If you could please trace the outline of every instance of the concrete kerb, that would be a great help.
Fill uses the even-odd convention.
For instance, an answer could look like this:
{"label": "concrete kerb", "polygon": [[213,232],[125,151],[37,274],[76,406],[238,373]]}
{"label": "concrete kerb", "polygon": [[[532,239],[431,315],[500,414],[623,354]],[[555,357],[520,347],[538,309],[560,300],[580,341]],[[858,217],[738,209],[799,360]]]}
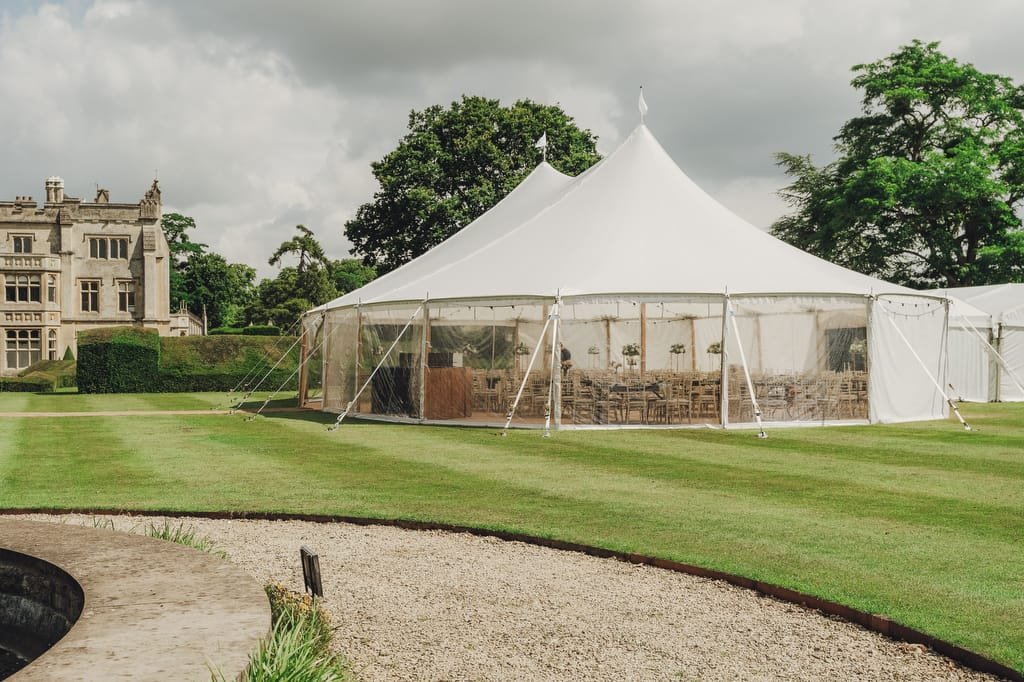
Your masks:
{"label": "concrete kerb", "polygon": [[42,559],[66,571],[83,587],[84,608],[69,632],[52,647],[10,679],[25,682],[36,680],[210,680],[211,671],[219,671],[228,679],[236,679],[245,669],[249,656],[271,629],[270,605],[263,588],[237,566],[218,557],[185,546],[144,536],[78,526],[0,518],[0,542],[5,548]]}
{"label": "concrete kerb", "polygon": [[396,527],[411,530],[429,530],[468,534],[581,553],[601,558],[611,558],[725,582],[767,596],[840,618],[898,641],[923,645],[971,669],[999,676],[1014,682],[1024,682],[1024,673],[970,650],[893,621],[883,614],[873,614],[781,586],[694,565],[646,555],[622,552],[599,547],[507,531],[440,523],[408,520],[291,513],[177,511],[173,510],[75,509],[32,508],[0,510],[0,517],[5,514],[74,514],[160,516],[276,521],[305,521],[317,523],[344,523],[367,526],[374,525]]}

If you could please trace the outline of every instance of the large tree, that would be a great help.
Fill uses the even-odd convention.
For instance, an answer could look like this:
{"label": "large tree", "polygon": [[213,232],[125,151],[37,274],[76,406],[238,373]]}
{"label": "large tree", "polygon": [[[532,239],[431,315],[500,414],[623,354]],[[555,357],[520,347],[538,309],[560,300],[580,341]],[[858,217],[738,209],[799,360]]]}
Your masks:
{"label": "large tree", "polygon": [[861,115],[847,122],[836,137],[837,160],[817,168],[808,156],[778,154],[779,164],[795,181],[780,193],[797,211],[772,225],[773,234],[816,255],[868,274],[912,286],[964,286],[1006,281],[1024,281],[1024,239],[1019,212],[1024,194],[1024,89],[1004,76],[986,73],[939,52],[938,43],[913,42],[881,60],[855,66],[852,85],[863,93]]}
{"label": "large tree", "polygon": [[596,149],[596,137],[588,130],[580,129],[560,107],[522,100],[503,108],[497,100],[467,95],[447,108],[437,105],[409,114],[409,131],[396,148],[371,167],[380,186],[372,202],[361,205],[354,219],[346,222],[345,235],[353,245],[353,253],[362,256],[364,263],[383,273],[398,267],[457,232],[508,194],[541,161],[541,153],[534,145],[545,132],[548,144],[547,159],[558,170],[575,176],[600,159]]}
{"label": "large tree", "polygon": [[241,324],[244,310],[250,304],[253,294],[253,286],[256,274],[255,270],[247,265],[227,262],[221,255],[214,253],[194,254],[189,260],[183,274],[184,289],[187,293],[189,310],[198,315],[206,314],[209,328]]}
{"label": "large tree", "polygon": [[189,231],[196,228],[195,220],[191,217],[176,213],[169,213],[162,216],[161,225],[169,246],[170,258],[170,304],[172,310],[177,310],[182,301],[188,305],[189,299],[188,293],[185,288],[184,275],[190,257],[205,253],[206,245],[191,240]]}
{"label": "large tree", "polygon": [[288,330],[304,312],[315,306],[323,304],[336,296],[337,291],[332,280],[334,263],[327,257],[324,250],[311,230],[302,225],[296,225],[297,235],[279,245],[269,259],[269,265],[281,265],[286,257],[293,257],[298,264],[282,268],[275,279],[263,279],[256,289],[255,295],[246,312],[247,321],[260,324],[269,322]]}

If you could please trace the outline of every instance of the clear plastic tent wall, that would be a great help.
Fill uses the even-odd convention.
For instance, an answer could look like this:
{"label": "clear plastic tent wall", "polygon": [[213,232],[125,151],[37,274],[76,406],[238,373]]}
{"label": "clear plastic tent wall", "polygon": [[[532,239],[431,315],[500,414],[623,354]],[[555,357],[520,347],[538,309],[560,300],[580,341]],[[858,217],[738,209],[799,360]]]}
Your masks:
{"label": "clear plastic tent wall", "polygon": [[321,363],[323,409],[386,420],[522,427],[581,428],[753,425],[758,414],[765,423],[890,422],[943,417],[946,407],[942,393],[922,386],[945,380],[946,307],[942,300],[919,297],[776,295],[750,296],[697,295],[579,297],[562,300],[506,299],[371,305],[312,312],[307,319],[323,318],[322,324],[307,323],[307,333],[316,334],[308,364]]}

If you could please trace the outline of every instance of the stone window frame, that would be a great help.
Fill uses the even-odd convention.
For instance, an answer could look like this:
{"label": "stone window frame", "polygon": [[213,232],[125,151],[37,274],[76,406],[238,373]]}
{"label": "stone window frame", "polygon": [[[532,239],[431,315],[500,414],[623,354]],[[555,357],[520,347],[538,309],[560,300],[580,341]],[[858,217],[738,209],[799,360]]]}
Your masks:
{"label": "stone window frame", "polygon": [[133,279],[116,279],[115,283],[117,287],[118,301],[118,312],[134,313],[136,308],[137,282]]}
{"label": "stone window frame", "polygon": [[57,360],[57,350],[58,346],[57,339],[58,335],[56,330],[52,328],[48,330],[47,337],[47,354],[49,360]]}
{"label": "stone window frame", "polygon": [[42,336],[40,328],[20,328],[5,328],[4,341],[4,346],[6,365],[7,369],[23,369],[40,360],[41,356],[41,342]]}
{"label": "stone window frame", "polygon": [[33,244],[36,238],[31,234],[10,234],[9,237],[12,243],[13,252],[17,254],[28,254],[33,253]]}
{"label": "stone window frame", "polygon": [[4,274],[4,302],[9,303],[41,303],[41,276],[37,273],[12,272]]}
{"label": "stone window frame", "polygon": [[[89,258],[97,260],[130,260],[130,253],[131,237],[128,235],[119,235],[115,236],[88,236],[87,240],[89,251]],[[114,255],[115,251],[119,253]]]}
{"label": "stone window frame", "polygon": [[82,313],[100,313],[100,299],[101,279],[79,279],[80,307]]}
{"label": "stone window frame", "polygon": [[47,303],[58,303],[58,287],[57,276],[53,274],[47,274]]}

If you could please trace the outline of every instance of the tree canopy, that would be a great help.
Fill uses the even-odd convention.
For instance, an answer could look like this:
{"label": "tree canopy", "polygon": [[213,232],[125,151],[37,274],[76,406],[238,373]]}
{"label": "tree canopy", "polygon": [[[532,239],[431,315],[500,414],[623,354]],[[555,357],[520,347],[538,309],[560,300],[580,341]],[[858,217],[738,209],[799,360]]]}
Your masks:
{"label": "tree canopy", "polygon": [[878,62],[853,66],[852,86],[862,92],[862,115],[849,120],[835,137],[837,160],[817,168],[808,156],[780,153],[777,162],[794,181],[779,194],[797,211],[775,222],[771,233],[803,249],[852,269],[913,287],[960,286],[1024,280],[1024,234],[1018,212],[1024,199],[1024,89],[1005,76],[983,73],[940,52],[938,43],[913,42]]}
{"label": "tree canopy", "polygon": [[335,297],[337,293],[333,279],[334,262],[329,259],[312,231],[303,225],[296,225],[297,235],[281,243],[268,260],[269,265],[281,265],[285,256],[293,256],[298,264],[294,266],[283,267],[276,278],[262,280],[256,288],[255,294],[246,314],[248,322],[261,323],[270,322],[287,330],[306,311]]}
{"label": "tree canopy", "polygon": [[345,235],[353,245],[353,253],[381,273],[392,270],[448,238],[506,196],[542,159],[535,142],[546,132],[548,144],[547,159],[556,169],[575,176],[600,159],[596,149],[596,138],[589,130],[581,129],[560,107],[521,100],[503,108],[498,100],[465,95],[447,108],[437,105],[409,113],[409,131],[396,148],[371,167],[379,186],[372,202],[363,204],[345,227]]}
{"label": "tree canopy", "polygon": [[221,255],[207,251],[207,245],[192,241],[188,232],[196,228],[196,221],[191,217],[176,213],[167,213],[162,218],[161,224],[167,239],[171,256],[170,281],[170,306],[174,311],[183,302],[189,311],[198,316],[202,316],[205,310],[210,328],[239,323],[245,308],[249,303],[256,270],[244,264],[228,263]]}

